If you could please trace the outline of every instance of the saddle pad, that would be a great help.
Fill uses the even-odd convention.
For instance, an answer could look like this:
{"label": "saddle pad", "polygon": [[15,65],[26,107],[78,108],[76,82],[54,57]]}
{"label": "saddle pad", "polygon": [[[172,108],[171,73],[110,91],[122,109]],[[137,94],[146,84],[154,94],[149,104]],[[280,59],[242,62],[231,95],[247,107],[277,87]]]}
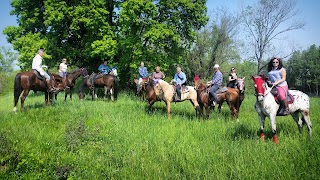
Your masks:
{"label": "saddle pad", "polygon": [[227,87],[221,87],[223,88],[219,88],[216,92],[216,94],[226,92],[228,90]]}

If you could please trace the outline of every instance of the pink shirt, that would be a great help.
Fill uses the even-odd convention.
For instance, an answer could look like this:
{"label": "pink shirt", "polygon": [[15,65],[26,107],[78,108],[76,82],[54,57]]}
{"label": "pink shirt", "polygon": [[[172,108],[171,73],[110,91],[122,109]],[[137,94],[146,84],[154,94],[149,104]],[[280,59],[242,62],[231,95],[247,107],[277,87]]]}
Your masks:
{"label": "pink shirt", "polygon": [[153,75],[154,79],[161,79],[165,76],[164,75],[161,71],[159,72],[154,72]]}

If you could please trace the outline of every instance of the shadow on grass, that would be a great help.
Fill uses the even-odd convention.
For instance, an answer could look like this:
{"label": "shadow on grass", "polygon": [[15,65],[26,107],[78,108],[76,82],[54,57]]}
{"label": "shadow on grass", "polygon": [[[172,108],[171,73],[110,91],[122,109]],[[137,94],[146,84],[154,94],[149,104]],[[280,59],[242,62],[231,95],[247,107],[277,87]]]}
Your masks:
{"label": "shadow on grass", "polygon": [[234,127],[235,128],[230,128],[227,132],[229,133],[232,140],[249,139],[255,139],[258,135],[258,131],[248,128],[249,127],[243,124],[240,124]]}
{"label": "shadow on grass", "polygon": [[[173,102],[171,105],[171,109],[170,116],[173,117],[179,116],[179,118],[186,120],[195,120],[195,119],[199,120],[200,119],[196,116],[196,112],[195,110],[191,111],[190,110],[186,111],[182,111],[181,109],[174,108],[173,110],[172,105],[173,104],[174,106]],[[145,105],[145,110],[147,114],[154,116],[158,116],[159,114],[163,116],[167,116],[167,110],[166,106],[156,106],[155,108],[155,104],[151,107],[150,107],[147,105]],[[163,102],[156,102],[159,103],[165,103]],[[191,108],[193,108],[190,103]]]}

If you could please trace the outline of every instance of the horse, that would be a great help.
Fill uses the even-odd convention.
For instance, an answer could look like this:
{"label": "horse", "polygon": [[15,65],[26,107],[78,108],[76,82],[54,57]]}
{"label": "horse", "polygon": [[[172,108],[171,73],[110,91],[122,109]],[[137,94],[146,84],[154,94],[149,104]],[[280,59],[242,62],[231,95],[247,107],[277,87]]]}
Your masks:
{"label": "horse", "polygon": [[[34,70],[31,71],[23,72],[21,72],[16,74],[14,82],[14,107],[13,111],[16,112],[16,107],[20,96],[23,91],[23,93],[21,97],[21,106],[20,111],[24,111],[24,102],[30,91],[31,90],[36,91],[40,91],[45,92],[45,104],[48,105],[48,101],[49,101],[51,105],[53,98],[53,92],[47,92],[47,86],[44,77],[37,77],[39,76],[35,74],[38,72],[34,72]],[[50,75],[51,79],[51,84],[55,87],[56,83],[54,79],[54,76]],[[44,79],[39,79],[42,78]]]}
{"label": "horse", "polygon": [[[260,76],[256,76],[252,76],[252,80],[254,81],[256,94],[256,99],[255,108],[258,114],[258,118],[260,122],[260,137],[261,141],[264,141],[264,122],[266,117],[270,117],[269,118],[271,122],[273,137],[273,142],[278,145],[278,140],[276,130],[276,116],[279,116],[280,106],[277,102],[271,91],[273,87],[268,87],[267,79],[265,75]],[[291,103],[290,100],[288,105],[290,113],[293,118],[296,121],[300,134],[302,131],[303,124],[306,124],[309,134],[310,140],[312,136],[312,124],[310,118],[310,101],[309,96],[302,92],[297,90],[288,90],[288,97],[291,97]],[[300,119],[300,113],[303,116]]]}
{"label": "horse", "polygon": [[[75,82],[77,78],[81,76],[85,77],[88,76],[88,72],[87,72],[86,68],[81,68],[76,70],[71,73],[67,73],[66,78],[66,85],[70,88],[66,89],[65,90],[65,96],[64,100],[66,101],[67,95],[68,95],[68,91],[70,91],[70,98],[72,101],[72,92],[75,85]],[[62,81],[62,77],[60,75],[56,74],[52,74],[55,78],[58,83],[61,83],[58,85],[61,85]],[[55,99],[57,99],[57,94],[55,94]]]}
{"label": "horse", "polygon": [[171,102],[181,102],[186,100],[190,100],[195,109],[197,115],[197,111],[199,111],[199,105],[197,99],[197,93],[193,86],[186,86],[186,90],[181,93],[181,100],[177,101],[176,101],[174,97],[175,93],[175,89],[174,85],[171,85],[165,81],[161,79],[157,80],[157,83],[155,84],[153,79],[152,78],[148,78],[148,83],[146,86],[146,98],[148,102],[149,106],[149,108],[157,101],[164,101],[166,105],[167,109],[167,116],[169,120],[170,118]]}
{"label": "horse", "polygon": [[[244,93],[245,91],[245,82],[244,84],[245,77],[241,78],[237,78],[237,82],[236,87],[239,91],[239,101],[236,105],[235,107],[236,107],[238,114],[240,110],[240,107],[245,97]],[[219,112],[221,112],[221,108],[223,103],[223,100],[221,103],[217,103],[219,104],[218,108]]]}
{"label": "horse", "polygon": [[[79,90],[79,98],[82,99],[85,97],[84,88],[86,85],[89,89],[92,97],[92,100],[96,99],[95,88],[104,88],[104,95],[105,99],[108,93],[111,97],[112,102],[113,101],[117,99],[118,89],[118,80],[116,76],[109,74],[100,74],[92,73],[88,78],[84,79],[84,80],[81,84]],[[116,71],[112,71],[114,75],[115,73],[116,75]]]}
{"label": "horse", "polygon": [[[145,88],[149,80],[149,78],[142,78],[142,80],[138,86],[138,79],[134,79],[135,87],[136,91],[135,89],[135,95],[140,97],[141,99],[142,97],[143,102],[146,98],[146,92]],[[139,88],[136,87],[139,86]]]}
{"label": "horse", "polygon": [[[226,101],[227,102],[231,112],[231,116],[234,120],[235,117],[238,122],[239,120],[238,114],[239,112],[239,90],[234,88],[228,88],[224,87],[219,89],[216,93],[216,103],[219,104],[219,111],[220,113],[221,106],[224,101]],[[209,106],[211,103],[209,99],[209,89],[206,85],[201,82],[200,77],[196,79],[197,75],[194,79],[194,82],[195,88],[198,94],[198,98],[200,107],[200,115],[201,117],[203,113],[203,107],[205,107],[206,113],[207,118],[209,118]]]}

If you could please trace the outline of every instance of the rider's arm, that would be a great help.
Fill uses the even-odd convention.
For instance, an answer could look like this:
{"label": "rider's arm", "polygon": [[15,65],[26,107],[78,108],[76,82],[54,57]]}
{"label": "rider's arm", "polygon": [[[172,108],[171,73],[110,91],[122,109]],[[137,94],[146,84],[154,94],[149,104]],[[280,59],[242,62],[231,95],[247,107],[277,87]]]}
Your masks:
{"label": "rider's arm", "polygon": [[104,72],[105,70],[105,69],[102,63],[98,68],[98,69],[100,72]]}

